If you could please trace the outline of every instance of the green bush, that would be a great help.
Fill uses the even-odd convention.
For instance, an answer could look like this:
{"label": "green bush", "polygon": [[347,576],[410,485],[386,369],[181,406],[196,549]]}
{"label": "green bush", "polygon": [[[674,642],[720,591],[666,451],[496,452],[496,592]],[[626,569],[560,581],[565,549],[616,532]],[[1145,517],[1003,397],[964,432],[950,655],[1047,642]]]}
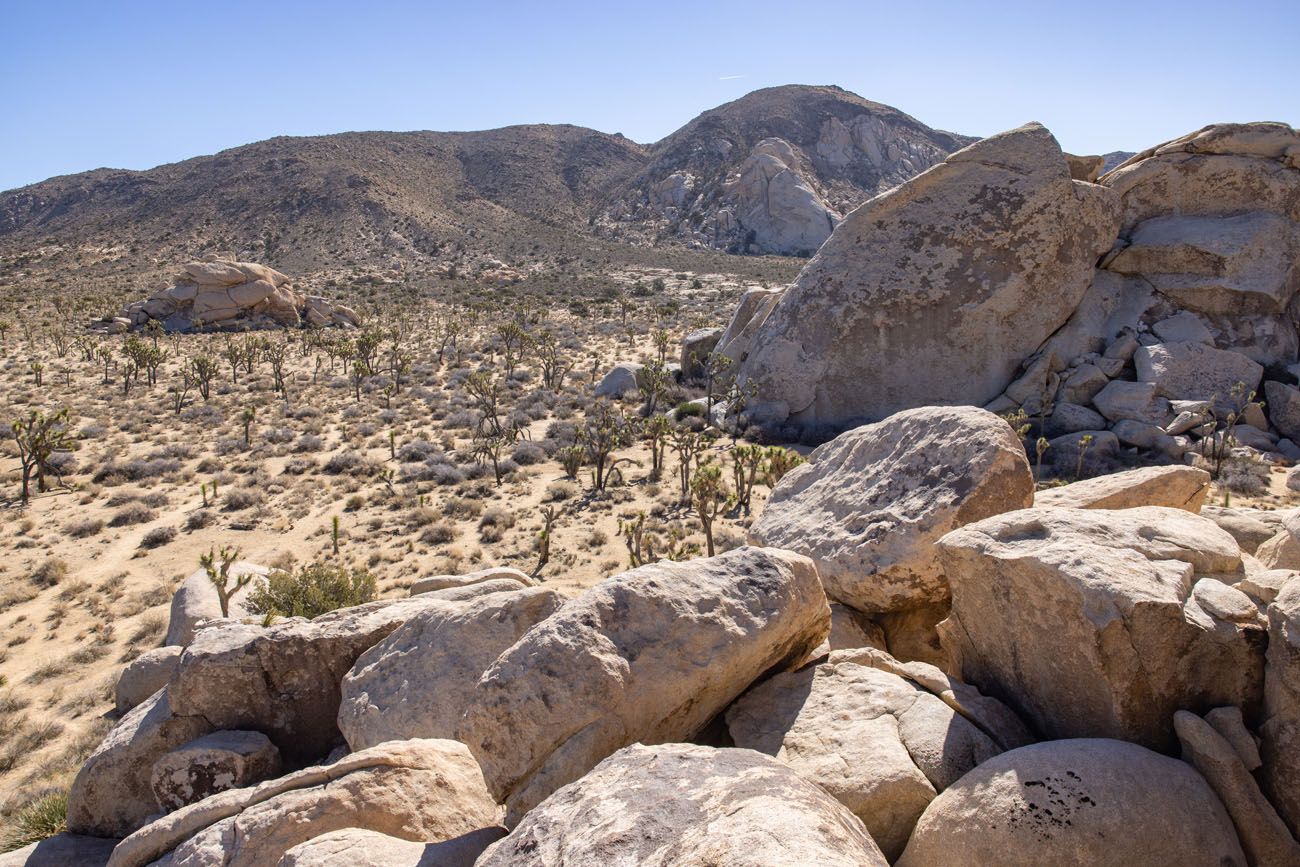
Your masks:
{"label": "green bush", "polygon": [[0,852],[13,851],[65,831],[66,825],[68,794],[62,791],[45,794],[30,801],[6,819],[6,826],[0,840]]}
{"label": "green bush", "polygon": [[676,408],[675,413],[675,417],[679,420],[691,417],[697,417],[704,418],[706,410],[704,405],[690,401],[679,404]]}
{"label": "green bush", "polygon": [[268,576],[266,586],[259,587],[250,594],[246,605],[253,613],[265,616],[299,617],[314,618],[334,610],[374,601],[377,593],[376,581],[369,571],[363,568],[350,569],[346,567],[322,563],[315,563],[303,567],[296,572],[272,571]]}

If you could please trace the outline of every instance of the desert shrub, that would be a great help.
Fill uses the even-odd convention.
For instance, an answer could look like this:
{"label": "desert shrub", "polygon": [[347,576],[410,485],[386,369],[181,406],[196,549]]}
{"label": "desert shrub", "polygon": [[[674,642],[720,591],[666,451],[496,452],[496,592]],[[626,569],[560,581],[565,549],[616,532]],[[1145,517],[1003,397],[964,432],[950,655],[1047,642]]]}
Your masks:
{"label": "desert shrub", "polygon": [[156,517],[155,512],[143,503],[137,502],[126,505],[117,511],[110,519],[108,523],[110,527],[118,527],[134,525],[151,521]]}
{"label": "desert shrub", "polygon": [[39,585],[48,587],[57,585],[67,577],[69,569],[68,564],[63,560],[57,557],[50,557],[40,564],[32,573],[32,580]]}
{"label": "desert shrub", "polygon": [[554,482],[547,486],[545,492],[544,501],[549,502],[558,502],[571,499],[577,495],[579,490],[577,485],[571,482],[561,480]]}
{"label": "desert shrub", "polygon": [[424,439],[418,439],[402,445],[397,451],[397,459],[404,463],[423,462],[442,454],[441,449]]}
{"label": "desert shrub", "polygon": [[684,402],[677,405],[675,411],[675,417],[679,420],[685,419],[691,417],[704,417],[706,410],[705,406],[701,404],[692,402]]}
{"label": "desert shrub", "polygon": [[189,515],[186,520],[185,524],[185,528],[190,531],[202,529],[212,524],[215,520],[216,516],[210,509],[199,509]]}
{"label": "desert shrub", "polygon": [[97,484],[112,485],[156,479],[169,474],[179,472],[182,462],[173,458],[159,458],[154,460],[136,459],[124,462],[109,461],[95,473],[91,480]]}
{"label": "desert shrub", "polygon": [[547,457],[545,450],[537,444],[529,442],[520,442],[511,454],[510,460],[516,464],[522,466],[534,465],[545,461]]}
{"label": "desert shrub", "polygon": [[456,536],[455,528],[450,524],[442,521],[429,526],[420,534],[419,541],[424,545],[439,545],[446,544],[454,540]]}
{"label": "desert shrub", "polygon": [[1267,492],[1269,483],[1269,467],[1261,462],[1247,458],[1232,457],[1226,460],[1220,470],[1218,478],[1219,486],[1239,495],[1248,496],[1258,496]]}
{"label": "desert shrub", "polygon": [[286,461],[283,472],[289,475],[302,475],[312,471],[316,468],[317,464],[315,459],[304,457],[300,457],[290,459]]}
{"label": "desert shrub", "polygon": [[480,518],[479,523],[480,528],[491,526],[499,527],[506,529],[514,526],[515,518],[513,514],[504,508],[498,506],[494,506],[485,510]]}
{"label": "desert shrub", "polygon": [[222,494],[223,506],[226,511],[238,511],[250,508],[260,504],[263,498],[261,492],[252,488],[236,488]]}
{"label": "desert shrub", "polygon": [[43,794],[26,803],[7,818],[3,835],[0,839],[0,852],[9,852],[66,831],[67,807],[68,796],[66,791],[55,791]]}
{"label": "desert shrub", "polygon": [[226,456],[242,452],[245,448],[244,441],[240,438],[227,438],[218,439],[214,449],[217,455],[222,456]]}
{"label": "desert shrub", "polygon": [[165,526],[155,528],[147,532],[141,541],[140,547],[151,549],[163,546],[174,540],[177,534],[176,528],[169,526]]}
{"label": "desert shrub", "polygon": [[95,535],[102,531],[104,524],[102,520],[96,519],[87,519],[74,522],[65,526],[64,532],[73,538],[84,538]]}
{"label": "desert shrub", "polygon": [[294,433],[290,429],[282,427],[268,429],[262,432],[263,439],[269,443],[276,444],[284,444],[294,440]]}
{"label": "desert shrub", "polygon": [[151,508],[166,508],[170,503],[169,498],[163,492],[153,492],[140,497],[140,502]]}
{"label": "desert shrub", "polygon": [[314,452],[322,450],[324,446],[323,438],[314,434],[302,434],[294,443],[292,450],[299,453],[308,452]]}
{"label": "desert shrub", "polygon": [[355,472],[362,464],[362,457],[356,452],[350,449],[335,453],[328,459],[323,468],[324,473],[335,475]]}
{"label": "desert shrub", "polygon": [[323,563],[313,563],[293,572],[275,570],[268,575],[266,584],[255,589],[247,598],[246,607],[255,614],[288,617],[298,616],[313,618],[337,609],[363,604],[376,599],[377,587],[375,578],[368,570]]}

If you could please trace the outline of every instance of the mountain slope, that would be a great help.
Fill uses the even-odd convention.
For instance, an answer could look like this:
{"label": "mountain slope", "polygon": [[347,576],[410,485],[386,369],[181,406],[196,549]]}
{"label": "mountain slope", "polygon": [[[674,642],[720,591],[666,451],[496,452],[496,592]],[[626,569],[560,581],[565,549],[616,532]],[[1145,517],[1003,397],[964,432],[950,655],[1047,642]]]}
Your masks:
{"label": "mountain slope", "polygon": [[649,242],[675,238],[736,251],[810,255],[844,214],[874,195],[899,184],[976,139],[936,130],[897,110],[837,88],[793,85],[756,91],[703,114],[649,149],[650,162],[644,169],[613,192],[597,223],[608,236]]}
{"label": "mountain slope", "polygon": [[645,150],[626,139],[572,126],[526,126],[472,133],[352,133],[306,138],[281,137],[141,172],[104,169],[53,179],[8,193],[0,199],[0,243],[126,244],[162,253],[171,246],[193,253],[208,248],[254,251],[298,272],[350,261],[370,262],[436,255],[445,247],[475,238],[490,245],[505,236],[581,226],[599,194],[643,165]]}
{"label": "mountain slope", "polygon": [[627,256],[645,259],[627,246],[663,245],[753,253],[810,255],[848,209],[931,165],[972,139],[931,129],[903,113],[833,87],[793,86],[761,90],[705,113],[653,146],[569,125],[518,126],[480,132],[357,132],[315,137],[280,137],[144,171],[101,169],[49,180],[0,195],[0,259],[30,275],[74,275],[86,281],[160,279],[178,262],[210,251],[229,251],[294,274],[400,269],[442,273],[497,266],[558,268],[580,257],[609,264]]}

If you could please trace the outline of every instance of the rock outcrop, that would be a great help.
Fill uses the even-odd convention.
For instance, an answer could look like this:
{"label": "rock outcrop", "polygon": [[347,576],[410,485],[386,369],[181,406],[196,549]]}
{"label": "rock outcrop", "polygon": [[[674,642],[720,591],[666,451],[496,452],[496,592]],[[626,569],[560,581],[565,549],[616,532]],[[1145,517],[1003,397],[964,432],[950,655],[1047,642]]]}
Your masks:
{"label": "rock outcrop", "polygon": [[[1003,751],[1002,738],[1017,747],[1026,742],[1022,726],[1007,732],[1003,720],[1014,715],[1003,707],[1000,714],[981,715],[979,704],[959,708],[972,714],[970,719],[920,683],[905,677],[906,667],[889,659],[895,672],[875,667],[876,654],[843,651],[797,671],[779,674],[750,689],[726,713],[727,726],[735,745],[774,756],[835,797],[861,819],[887,859],[896,859],[903,849],[915,823],[934,796],[977,765]],[[913,663],[914,670],[929,671],[928,682],[948,685],[939,670]]]}
{"label": "rock outcrop", "polygon": [[276,867],[473,867],[476,860],[490,844],[504,836],[505,829],[493,826],[437,843],[412,842],[378,832],[355,828],[347,828],[312,838],[289,849]]}
{"label": "rock outcrop", "polygon": [[1064,154],[1046,128],[1034,123],[972,144],[920,175],[871,200],[849,214],[758,328],[751,351],[739,369],[741,383],[758,391],[746,409],[750,421],[763,427],[835,432],[920,405],[986,403],[1005,389],[1024,359],[1069,318],[1086,292],[1097,258],[1111,247],[1120,222],[1117,196],[1100,186],[1072,180]]}
{"label": "rock outcrop", "polygon": [[1262,767],[1260,771],[1263,788],[1294,836],[1300,838],[1300,751],[1300,580],[1293,579],[1284,585],[1274,601],[1268,606],[1269,640],[1264,685],[1264,702],[1263,721],[1260,727]]}
{"label": "rock outcrop", "polygon": [[246,787],[279,774],[281,770],[281,760],[279,752],[266,736],[258,732],[236,731],[220,731],[199,738],[166,753],[155,762],[151,774],[151,785],[161,812],[169,812],[228,789]]}
{"label": "rock outcrop", "polygon": [[122,841],[114,851],[109,867],[216,865],[223,867],[262,867],[276,863],[293,847],[329,832],[349,828],[369,830],[410,841],[439,842],[495,826],[498,809],[485,788],[480,770],[463,745],[450,740],[416,740],[389,743],[350,755],[331,765],[311,767],[252,788],[226,791],[157,819]]}
{"label": "rock outcrop", "polygon": [[1034,499],[1034,506],[1103,509],[1119,509],[1149,506],[1177,508],[1198,514],[1210,490],[1211,474],[1205,470],[1186,466],[1156,466],[1105,475],[1038,492]]}
{"label": "rock outcrop", "polygon": [[[204,621],[223,618],[218,594],[205,569],[200,568],[188,576],[176,591],[171,601],[169,625],[164,641],[164,645],[186,647],[193,639],[198,625]],[[265,586],[264,576],[270,571],[267,567],[245,561],[235,561],[227,573],[232,580],[251,573],[254,577],[241,589],[236,590],[230,595],[228,616],[235,619],[253,616],[246,604],[249,596],[258,586]]]}
{"label": "rock outcrop", "polygon": [[310,621],[288,620],[269,627],[234,623],[202,630],[183,656],[167,691],[175,714],[205,719],[214,729],[253,730],[267,734],[289,761],[310,761],[325,756],[341,737],[336,720],[341,698],[340,683],[362,653],[372,647],[418,613],[447,604],[432,593],[404,599],[379,601],[331,612]]}
{"label": "rock outcrop", "polygon": [[166,646],[146,651],[126,665],[119,676],[115,690],[115,704],[118,714],[124,714],[141,704],[165,686],[177,669],[183,648],[175,646]]}
{"label": "rock outcrop", "polygon": [[797,551],[813,559],[830,598],[872,615],[946,602],[949,595],[934,545],[948,531],[999,513],[1029,506],[1033,501],[1033,479],[1023,447],[1005,420],[975,407],[927,407],[898,413],[878,423],[847,431],[813,452],[808,463],[789,471],[776,487],[748,534],[754,543]]}
{"label": "rock outcrop", "polygon": [[608,579],[588,590],[535,627],[497,659],[480,680],[458,730],[458,738],[471,748],[494,795],[508,806],[508,825],[559,787],[579,778],[604,758],[632,742],[657,743],[690,739],[763,673],[800,665],[829,634],[829,609],[813,563],[804,556],[775,549],[743,547],[712,558],[647,565]]}
{"label": "rock outcrop", "polygon": [[1182,762],[1118,740],[1080,739],[1039,743],[1004,753],[984,763],[939,795],[927,808],[896,867],[965,867],[996,864],[1002,867],[1037,867],[1048,864],[1096,865],[1117,864],[1151,867],[1176,864],[1188,867],[1243,867],[1247,864],[1232,823],[1216,795],[1199,773]]}
{"label": "rock outcrop", "polygon": [[360,317],[350,308],[330,302],[320,296],[303,294],[294,288],[289,277],[264,265],[217,258],[187,263],[170,286],[141,301],[134,302],[123,309],[119,317],[139,327],[151,320],[160,321],[168,332],[185,331],[212,326],[227,329],[339,325],[353,327],[361,325]]}
{"label": "rock outcrop", "polygon": [[413,738],[451,738],[483,672],[529,629],[558,610],[563,600],[554,591],[530,587],[516,592],[490,594],[466,604],[451,603],[419,612],[391,634],[361,655],[342,681],[342,698],[338,713],[338,725],[350,747],[357,751],[386,741]]}
{"label": "rock outcrop", "polygon": [[[1178,711],[1175,716],[1175,726],[1182,748],[1183,758],[1199,771],[1222,801],[1232,819],[1242,846],[1251,864],[1263,866],[1300,864],[1300,847],[1272,806],[1264,797],[1250,771],[1233,745],[1208,720],[1186,711]],[[1243,727],[1242,732],[1249,739]]]}
{"label": "rock outcrop", "polygon": [[1210,521],[1177,508],[1148,507],[1117,510],[1038,508],[1008,513],[953,531],[938,542],[943,566],[952,589],[952,614],[938,629],[963,678],[1005,701],[1046,737],[1117,737],[1164,751],[1175,747],[1172,719],[1175,710],[1233,705],[1255,712],[1262,698],[1265,629],[1256,603],[1227,583],[1241,579],[1241,555],[1233,538]]}
{"label": "rock outcrop", "polygon": [[[1034,135],[1051,141],[1042,128],[1029,127],[979,142],[849,215],[791,287],[776,295],[743,298],[720,345],[757,391],[743,418],[782,435],[819,439],[855,423],[919,405],[977,402],[999,413],[1021,409],[1054,444],[1045,459],[1061,474],[1075,466],[1076,453],[1058,438],[1098,433],[1084,412],[1097,411],[1123,444],[1164,461],[1180,461],[1233,416],[1252,425],[1239,431],[1238,446],[1300,456],[1300,395],[1293,372],[1283,373],[1300,352],[1300,161],[1300,133],[1282,123],[1218,124],[1134,156],[1095,181],[1073,180],[1076,204],[1068,207],[1066,157],[1018,146]],[[1039,195],[1024,197],[1029,178],[1040,178],[1039,193],[1057,190],[1053,206],[1019,211]],[[1032,257],[1057,248],[1068,264],[1045,279]],[[1001,152],[1002,178],[985,177],[977,160],[990,151]],[[986,275],[970,263],[1015,275],[980,288]],[[1037,220],[1062,220],[1052,231],[1038,232]],[[1267,415],[1250,406],[1252,396],[1266,401]],[[978,229],[964,232],[968,212]],[[924,356],[923,370],[910,362]]]}
{"label": "rock outcrop", "polygon": [[670,867],[677,865],[727,865],[731,867],[768,867],[772,865],[816,864],[828,867],[885,867],[888,863],[859,820],[849,810],[817,786],[807,782],[782,763],[753,751],[666,743],[659,746],[630,745],[609,757],[578,781],[565,786],[534,808],[511,834],[487,850],[475,867],[607,867],[612,864]]}

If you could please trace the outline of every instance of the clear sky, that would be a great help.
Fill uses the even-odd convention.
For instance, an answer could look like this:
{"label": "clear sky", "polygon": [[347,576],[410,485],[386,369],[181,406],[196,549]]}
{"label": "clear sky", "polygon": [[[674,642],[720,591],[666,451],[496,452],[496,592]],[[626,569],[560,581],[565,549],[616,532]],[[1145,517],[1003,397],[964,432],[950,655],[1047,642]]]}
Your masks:
{"label": "clear sky", "polygon": [[29,0],[0,0],[0,190],[98,166],[145,168],[278,135],[309,135],[349,130],[480,129],[517,123],[569,122],[650,142],[666,135],[702,111],[761,87],[788,83],[833,84],[898,108],[935,127],[982,136],[1035,119],[1047,124],[1067,150],[1083,153],[1141,149],[1215,121],[1278,120],[1300,125],[1300,0],[1262,2],[1138,0],[1134,2],[874,2],[715,2],[513,2],[360,2]]}

